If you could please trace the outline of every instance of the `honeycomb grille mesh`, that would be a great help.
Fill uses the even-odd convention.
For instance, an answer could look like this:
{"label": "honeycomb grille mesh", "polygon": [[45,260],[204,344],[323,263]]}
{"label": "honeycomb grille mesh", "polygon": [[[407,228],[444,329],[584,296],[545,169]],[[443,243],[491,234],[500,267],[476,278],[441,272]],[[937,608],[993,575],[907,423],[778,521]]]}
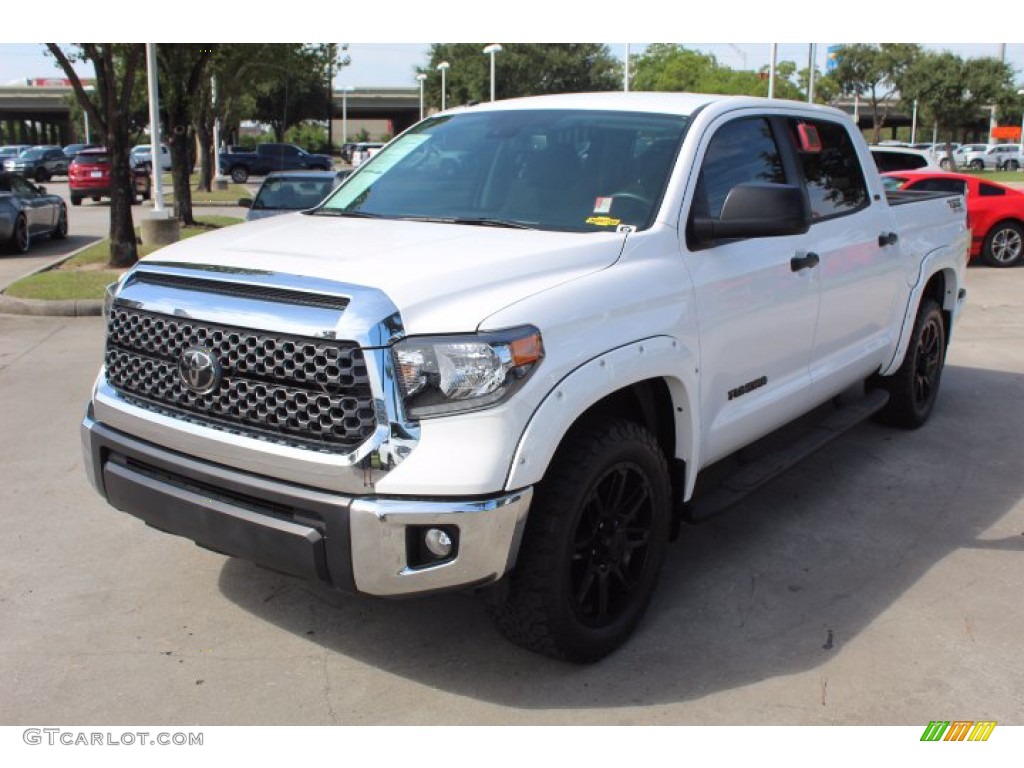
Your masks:
{"label": "honeycomb grille mesh", "polygon": [[[109,316],[105,360],[107,381],[134,404],[193,423],[295,447],[331,452],[348,451],[366,441],[376,428],[375,410],[362,350],[354,343],[268,333],[151,313],[116,305]],[[207,350],[217,358],[223,371],[219,385],[209,394],[198,394],[185,385],[177,368],[183,351],[196,347]]]}

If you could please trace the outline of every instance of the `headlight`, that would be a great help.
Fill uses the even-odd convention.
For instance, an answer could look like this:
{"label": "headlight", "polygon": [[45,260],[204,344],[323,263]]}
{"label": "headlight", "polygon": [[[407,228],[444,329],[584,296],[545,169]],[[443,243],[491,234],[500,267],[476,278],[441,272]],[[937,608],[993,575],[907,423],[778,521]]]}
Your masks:
{"label": "headlight", "polygon": [[408,416],[417,419],[481,409],[498,404],[518,390],[543,358],[543,347],[540,332],[534,327],[522,327],[504,331],[464,336],[407,338],[393,345],[392,351],[398,383]]}

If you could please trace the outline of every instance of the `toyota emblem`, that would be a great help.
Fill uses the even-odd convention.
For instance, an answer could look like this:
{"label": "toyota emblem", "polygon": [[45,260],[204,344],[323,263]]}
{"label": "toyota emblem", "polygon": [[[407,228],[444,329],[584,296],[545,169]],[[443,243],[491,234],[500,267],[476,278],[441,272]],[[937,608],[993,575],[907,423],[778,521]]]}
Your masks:
{"label": "toyota emblem", "polygon": [[219,385],[222,374],[221,366],[215,355],[207,349],[196,347],[190,347],[183,352],[179,361],[178,369],[181,379],[190,390],[199,395],[209,394]]}

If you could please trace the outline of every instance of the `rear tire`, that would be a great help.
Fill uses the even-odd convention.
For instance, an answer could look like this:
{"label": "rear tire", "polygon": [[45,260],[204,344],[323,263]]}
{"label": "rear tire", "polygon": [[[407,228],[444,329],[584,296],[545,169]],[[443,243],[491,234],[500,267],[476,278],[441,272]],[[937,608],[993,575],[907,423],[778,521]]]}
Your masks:
{"label": "rear tire", "polygon": [[984,163],[981,159],[976,159],[971,161],[969,167],[974,170],[979,171],[984,170]]}
{"label": "rear tire", "polygon": [[941,309],[935,299],[925,298],[920,304],[908,348],[900,368],[890,376],[877,378],[877,383],[890,393],[890,400],[877,416],[878,420],[886,424],[911,429],[916,429],[926,423],[932,412],[937,399],[946,352],[946,336],[945,323]]}
{"label": "rear tire", "polygon": [[1024,260],[1024,229],[1019,225],[1013,222],[1001,222],[991,229],[985,239],[982,249],[983,258],[988,265],[999,268],[1016,266]]}
{"label": "rear tire", "polygon": [[70,201],[73,206],[80,206],[82,202],[82,198],[74,195],[70,195]]}
{"label": "rear tire", "polygon": [[670,530],[671,487],[666,459],[653,435],[631,420],[596,423],[570,433],[537,489],[516,566],[509,578],[505,601],[489,610],[498,630],[511,641],[531,651],[578,663],[594,662],[618,648],[628,638],[644,614],[654,590]]}
{"label": "rear tire", "polygon": [[22,214],[19,214],[15,221],[14,227],[11,238],[9,242],[9,249],[16,254],[25,254],[30,248],[31,239],[26,217]]}
{"label": "rear tire", "polygon": [[43,183],[48,181],[51,177],[50,173],[48,172],[46,168],[40,167],[35,171],[34,178],[37,183]]}
{"label": "rear tire", "polygon": [[1004,166],[1005,170],[1014,172],[1019,170],[1019,164],[1017,160],[1008,160]]}
{"label": "rear tire", "polygon": [[230,169],[230,176],[233,182],[240,184],[244,183],[248,180],[249,174],[248,169],[242,166],[235,166]]}

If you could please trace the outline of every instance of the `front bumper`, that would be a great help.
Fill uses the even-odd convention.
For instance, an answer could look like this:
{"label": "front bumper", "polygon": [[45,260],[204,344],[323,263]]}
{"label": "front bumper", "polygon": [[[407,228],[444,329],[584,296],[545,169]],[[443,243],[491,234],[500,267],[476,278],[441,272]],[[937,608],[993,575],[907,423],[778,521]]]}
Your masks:
{"label": "front bumper", "polygon": [[[362,497],[330,493],[247,473],[192,458],[137,439],[95,421],[89,413],[82,423],[81,434],[87,473],[95,488],[115,507],[139,518],[155,528],[191,539],[199,545],[279,571],[328,584],[342,590],[381,596],[411,595],[486,584],[503,577],[515,561],[532,494],[531,488],[484,499],[437,499]],[[430,528],[442,528],[456,542],[450,557],[435,562],[424,561],[417,537]]]}

